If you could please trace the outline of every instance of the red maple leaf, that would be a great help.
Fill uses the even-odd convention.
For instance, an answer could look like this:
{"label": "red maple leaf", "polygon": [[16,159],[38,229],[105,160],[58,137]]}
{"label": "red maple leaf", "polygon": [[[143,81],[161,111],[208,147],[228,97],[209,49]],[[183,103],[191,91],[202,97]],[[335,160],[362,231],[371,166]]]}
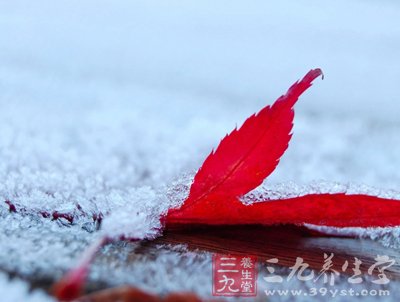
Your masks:
{"label": "red maple leaf", "polygon": [[[293,107],[302,93],[310,87],[313,80],[322,75],[321,69],[315,69],[308,72],[303,79],[292,85],[284,96],[279,97],[272,106],[267,106],[258,113],[248,118],[240,128],[235,130],[224,138],[216,150],[211,152],[197,173],[191,186],[189,196],[180,208],[170,210],[163,219],[166,228],[190,228],[196,225],[258,225],[291,224],[297,225],[308,224],[339,227],[371,227],[400,225],[400,201],[364,195],[347,195],[343,193],[329,194],[312,194],[288,199],[272,200],[245,205],[238,199],[258,186],[273,172],[290,141],[294,115]],[[56,285],[55,295],[61,300],[70,300],[78,296],[81,291],[91,260],[96,250],[108,240],[105,239],[89,251],[79,267],[71,272]]]}
{"label": "red maple leaf", "polygon": [[245,205],[237,199],[260,185],[269,174],[274,170],[287,147],[290,139],[294,114],[293,107],[301,94],[310,87],[313,80],[322,74],[321,69],[315,69],[308,72],[303,79],[292,85],[285,95],[281,96],[272,106],[266,106],[259,113],[248,118],[239,130],[235,129],[232,133],[223,139],[217,149],[210,154],[196,175],[190,190],[189,196],[181,208],[170,210],[166,218],[166,228],[187,227],[194,224],[211,225],[242,225],[247,224],[262,225],[285,224],[311,224],[341,227],[368,227],[400,225],[400,202],[393,200],[364,195],[328,194],[312,194],[288,199],[260,202],[249,205]]}

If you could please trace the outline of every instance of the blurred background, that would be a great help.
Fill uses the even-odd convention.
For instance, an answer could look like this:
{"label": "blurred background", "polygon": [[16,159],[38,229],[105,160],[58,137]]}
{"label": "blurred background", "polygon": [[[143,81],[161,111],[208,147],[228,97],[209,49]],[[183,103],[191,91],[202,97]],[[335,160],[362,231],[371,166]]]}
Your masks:
{"label": "blurred background", "polygon": [[[39,207],[51,203],[61,209],[74,208],[74,201],[100,201],[107,198],[107,205],[119,202],[109,194],[117,192],[129,198],[131,189],[147,186],[154,189],[198,168],[206,156],[225,134],[241,123],[251,114],[270,104],[311,68],[321,67],[326,79],[318,79],[297,104],[293,139],[276,172],[268,179],[267,183],[293,182],[303,184],[321,180],[366,184],[385,189],[400,189],[400,81],[400,2],[387,0],[291,1],[104,1],[46,1],[0,1],[0,197]],[[78,251],[65,242],[77,240],[69,237],[64,242],[69,248],[39,243],[45,237],[34,232],[24,235],[20,226],[4,222],[2,227],[10,230],[0,247],[0,267],[28,274],[38,269],[51,274],[55,268],[65,269],[71,266]],[[49,255],[59,255],[49,264]],[[9,257],[12,253],[15,261],[11,263]]]}
{"label": "blurred background", "polygon": [[[396,1],[281,1],[273,3],[269,1],[184,1],[42,1],[0,1],[0,95],[2,123],[9,127],[28,127],[30,132],[50,133],[56,127],[59,131],[45,142],[49,148],[59,149],[61,139],[64,147],[84,153],[84,147],[109,148],[113,144],[128,143],[118,152],[139,153],[145,161],[157,161],[152,171],[148,162],[149,175],[161,174],[157,181],[197,167],[204,157],[223,135],[252,113],[271,103],[288,88],[290,84],[301,77],[311,68],[323,68],[326,80],[315,85],[298,104],[294,140],[287,157],[301,157],[302,162],[296,161],[296,166],[305,165],[294,174],[277,175],[277,180],[308,180],[318,178],[385,184],[393,187],[399,184],[397,169],[400,165],[398,128],[400,111],[398,87],[400,75],[400,7]],[[117,131],[118,135],[108,136],[109,145],[104,147],[99,133],[83,135],[81,131]],[[66,139],[66,135],[84,136],[77,145],[76,137]],[[174,163],[163,171],[166,162]],[[309,172],[307,167],[316,161]]]}

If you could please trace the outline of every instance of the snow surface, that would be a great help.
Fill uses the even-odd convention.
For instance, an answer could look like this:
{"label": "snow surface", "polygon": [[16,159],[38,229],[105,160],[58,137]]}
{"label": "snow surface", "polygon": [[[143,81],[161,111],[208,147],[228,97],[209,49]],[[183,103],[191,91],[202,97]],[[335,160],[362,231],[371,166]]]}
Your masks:
{"label": "snow surface", "polygon": [[[104,231],[113,234],[124,232],[138,237],[155,234],[159,225],[158,216],[169,207],[179,205],[188,189],[188,181],[210,151],[224,135],[250,115],[273,101],[311,68],[320,67],[325,71],[325,81],[317,80],[296,106],[294,137],[278,168],[264,185],[273,196],[321,190],[328,183],[329,190],[351,188],[355,191],[395,196],[400,187],[400,106],[398,88],[400,73],[400,26],[400,4],[395,1],[282,1],[272,4],[265,1],[203,1],[199,2],[161,1],[18,1],[0,1],[0,200],[10,200],[20,208],[30,209],[34,214],[41,210],[75,213],[76,223],[71,226],[62,219],[56,222],[33,215],[10,215],[7,204],[0,203],[0,268],[27,276],[34,274],[41,278],[58,277],[74,264],[79,254],[100,235],[91,219],[92,213],[112,213],[104,221]],[[398,229],[385,229],[368,236],[394,248],[399,245]],[[9,302],[18,299],[11,282],[0,276],[0,287]],[[208,295],[201,274],[197,274],[188,287],[201,294]],[[138,280],[138,274],[122,273],[118,279],[102,277],[106,282]],[[157,292],[180,288],[177,281],[168,285],[163,282],[151,288]],[[141,272],[159,267],[142,260]],[[110,268],[108,263],[95,267],[92,278],[96,281],[96,272]],[[198,266],[207,265],[200,258]]]}
{"label": "snow surface", "polygon": [[[12,302],[22,302],[20,301],[29,302],[55,302],[56,300],[50,297],[43,292],[38,290],[31,291],[28,286],[27,283],[17,279],[11,280],[4,273],[0,273],[0,292],[2,296],[3,301]],[[2,295],[6,293],[6,296]]]}

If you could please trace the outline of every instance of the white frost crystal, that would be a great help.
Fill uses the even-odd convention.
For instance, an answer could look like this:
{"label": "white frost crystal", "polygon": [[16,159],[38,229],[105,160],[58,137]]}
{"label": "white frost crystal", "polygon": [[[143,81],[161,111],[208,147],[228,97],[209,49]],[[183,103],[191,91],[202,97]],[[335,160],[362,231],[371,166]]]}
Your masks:
{"label": "white frost crystal", "polygon": [[52,298],[43,292],[38,290],[31,291],[27,282],[22,281],[17,279],[10,280],[4,273],[0,273],[0,285],[1,301],[10,302],[56,302],[56,300]]}

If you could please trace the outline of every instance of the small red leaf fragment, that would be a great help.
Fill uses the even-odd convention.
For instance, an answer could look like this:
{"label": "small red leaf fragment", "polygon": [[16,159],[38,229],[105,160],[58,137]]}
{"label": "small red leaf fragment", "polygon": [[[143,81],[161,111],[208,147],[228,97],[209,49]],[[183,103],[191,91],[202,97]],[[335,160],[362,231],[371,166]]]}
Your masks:
{"label": "small red leaf fragment", "polygon": [[77,298],[82,295],[84,286],[88,275],[89,269],[94,258],[99,249],[111,241],[108,237],[103,237],[93,243],[85,252],[82,256],[80,260],[81,260],[78,266],[70,271],[59,281],[54,285],[53,289],[53,293],[56,298],[61,301],[71,301]]}
{"label": "small red leaf fragment", "polygon": [[60,301],[71,301],[77,298],[81,295],[83,291],[83,287],[86,281],[87,275],[88,274],[87,267],[83,267],[73,270],[66,274],[61,280],[57,282],[53,289],[53,293],[56,298]]}

